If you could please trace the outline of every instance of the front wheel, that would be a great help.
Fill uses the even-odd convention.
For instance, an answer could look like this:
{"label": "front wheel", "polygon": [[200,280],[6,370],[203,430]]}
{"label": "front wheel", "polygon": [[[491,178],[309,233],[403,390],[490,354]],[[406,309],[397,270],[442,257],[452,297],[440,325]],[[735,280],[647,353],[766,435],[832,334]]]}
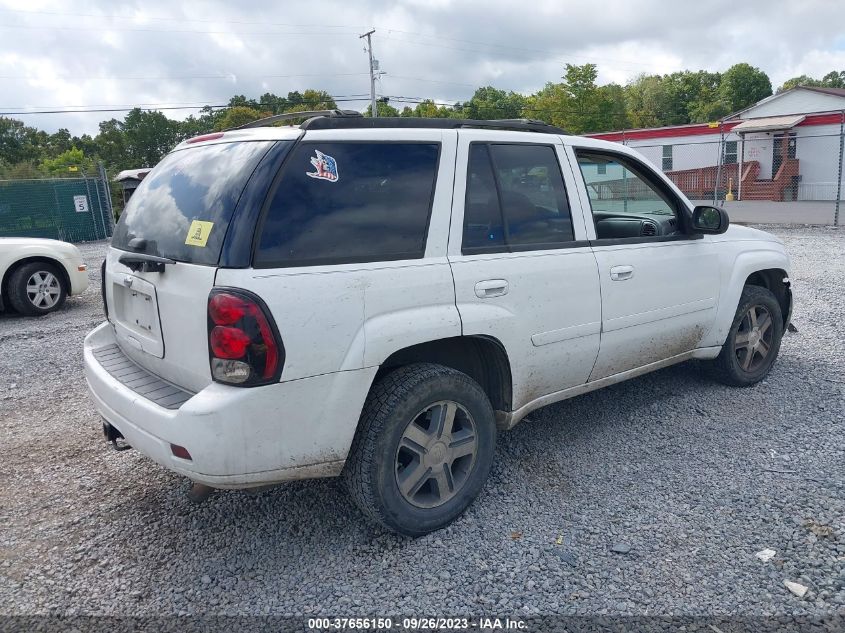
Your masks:
{"label": "front wheel", "polygon": [[441,365],[419,363],[400,368],[384,376],[372,389],[366,401],[344,473],[344,477],[352,498],[367,516],[391,530],[409,536],[419,536],[443,527],[461,515],[479,493],[489,475],[495,446],[496,430],[491,404],[481,387],[466,374]]}
{"label": "front wheel", "polygon": [[20,267],[10,276],[8,294],[11,306],[19,313],[34,316],[43,315],[58,309],[64,304],[67,294],[59,271],[54,265],[40,262],[33,262]]}
{"label": "front wheel", "polygon": [[734,386],[750,386],[762,380],[769,372],[778,354],[784,329],[781,307],[772,292],[760,286],[744,286],[735,317],[726,340],[718,357],[712,361],[713,375],[723,383]]}

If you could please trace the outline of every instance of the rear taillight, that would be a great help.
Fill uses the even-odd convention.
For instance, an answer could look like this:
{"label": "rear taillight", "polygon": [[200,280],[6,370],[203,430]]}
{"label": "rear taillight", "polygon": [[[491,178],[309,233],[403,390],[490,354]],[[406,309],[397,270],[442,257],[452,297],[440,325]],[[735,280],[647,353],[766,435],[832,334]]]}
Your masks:
{"label": "rear taillight", "polygon": [[210,292],[208,304],[208,331],[209,351],[212,377],[215,381],[238,386],[255,386],[279,381],[284,359],[284,350],[276,328],[263,301],[252,293],[241,289],[215,288]]}
{"label": "rear taillight", "polygon": [[216,132],[218,133],[213,133],[202,135],[187,139],[186,143],[190,144],[212,140],[216,140],[224,136],[224,132]]}
{"label": "rear taillight", "polygon": [[101,293],[103,304],[103,308],[107,321],[109,317],[108,305],[107,301],[106,288],[106,260],[104,259],[101,266]]}

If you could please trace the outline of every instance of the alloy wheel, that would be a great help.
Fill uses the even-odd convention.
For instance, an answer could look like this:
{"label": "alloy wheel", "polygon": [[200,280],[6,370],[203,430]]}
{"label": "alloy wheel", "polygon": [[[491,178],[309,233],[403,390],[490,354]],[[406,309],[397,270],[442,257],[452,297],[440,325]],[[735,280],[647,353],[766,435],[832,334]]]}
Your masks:
{"label": "alloy wheel", "polygon": [[737,360],[741,369],[746,372],[752,373],[758,370],[765,362],[771,350],[773,339],[772,317],[768,309],[760,305],[755,305],[750,307],[740,322],[734,341],[734,348]]}
{"label": "alloy wheel", "polygon": [[478,437],[474,421],[466,408],[453,401],[441,401],[431,405],[416,415],[408,424],[403,433],[396,453],[395,466],[396,483],[403,498],[413,505],[422,508],[433,508],[444,504],[454,497],[466,483],[472,470],[478,450]]}
{"label": "alloy wheel", "polygon": [[26,285],[26,293],[29,300],[35,307],[44,310],[52,308],[58,303],[61,293],[61,288],[59,280],[52,273],[45,271],[39,271],[32,274],[29,278]]}

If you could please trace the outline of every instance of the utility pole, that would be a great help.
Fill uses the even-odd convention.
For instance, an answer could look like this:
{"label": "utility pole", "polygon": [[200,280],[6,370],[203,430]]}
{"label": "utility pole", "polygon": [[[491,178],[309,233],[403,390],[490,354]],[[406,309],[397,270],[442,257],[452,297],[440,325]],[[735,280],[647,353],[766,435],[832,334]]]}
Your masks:
{"label": "utility pole", "polygon": [[370,83],[371,85],[371,117],[377,117],[377,106],[375,90],[375,73],[371,39],[372,34],[376,31],[372,28],[370,31],[360,36],[359,39],[367,38],[367,50],[369,58]]}

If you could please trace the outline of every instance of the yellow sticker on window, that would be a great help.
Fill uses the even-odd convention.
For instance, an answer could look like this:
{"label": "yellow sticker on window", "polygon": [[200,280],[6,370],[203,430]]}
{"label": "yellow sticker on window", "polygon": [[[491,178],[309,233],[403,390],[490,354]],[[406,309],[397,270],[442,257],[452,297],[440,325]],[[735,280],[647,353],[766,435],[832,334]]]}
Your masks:
{"label": "yellow sticker on window", "polygon": [[185,242],[186,245],[205,247],[209,238],[212,229],[214,225],[213,222],[194,220],[190,225]]}

